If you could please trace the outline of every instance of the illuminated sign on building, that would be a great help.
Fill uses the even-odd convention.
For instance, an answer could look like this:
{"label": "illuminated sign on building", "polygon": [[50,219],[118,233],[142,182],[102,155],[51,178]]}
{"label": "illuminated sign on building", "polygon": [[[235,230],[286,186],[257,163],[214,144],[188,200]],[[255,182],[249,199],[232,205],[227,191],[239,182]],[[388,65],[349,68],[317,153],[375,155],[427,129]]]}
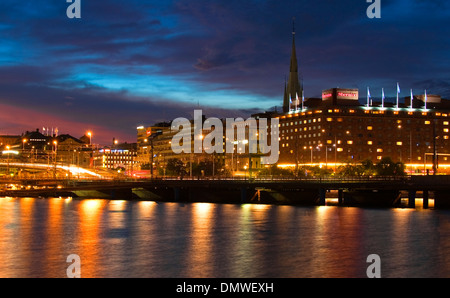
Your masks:
{"label": "illuminated sign on building", "polygon": [[345,99],[358,100],[358,91],[338,91],[337,94],[337,99]]}
{"label": "illuminated sign on building", "polygon": [[337,100],[356,100],[356,102],[359,98],[359,93],[358,89],[350,89],[332,88],[334,89],[329,89],[322,92],[322,100],[333,100],[333,102]]}
{"label": "illuminated sign on building", "polygon": [[332,93],[325,93],[325,91],[322,95],[322,99],[324,100],[329,99],[332,97]]}

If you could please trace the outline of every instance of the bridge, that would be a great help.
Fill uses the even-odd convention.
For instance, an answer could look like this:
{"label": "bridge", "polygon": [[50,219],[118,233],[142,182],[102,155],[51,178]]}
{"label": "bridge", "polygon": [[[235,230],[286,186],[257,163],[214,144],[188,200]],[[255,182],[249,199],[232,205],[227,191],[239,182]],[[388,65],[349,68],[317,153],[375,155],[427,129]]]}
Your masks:
{"label": "bridge", "polygon": [[15,186],[0,191],[0,197],[55,197],[98,198],[128,200],[147,200],[167,202],[201,202],[224,203],[256,203],[298,205],[325,205],[327,196],[330,192],[334,192],[338,199],[338,204],[344,206],[362,206],[395,207],[400,206],[402,197],[407,199],[409,208],[414,208],[417,195],[421,194],[424,208],[428,208],[429,198],[434,197],[435,208],[450,208],[450,176],[410,176],[406,177],[371,177],[336,179],[259,179],[255,180],[223,179],[200,180],[190,179],[181,179],[93,180],[49,179],[45,180],[23,179],[9,179],[0,181],[3,185]]}

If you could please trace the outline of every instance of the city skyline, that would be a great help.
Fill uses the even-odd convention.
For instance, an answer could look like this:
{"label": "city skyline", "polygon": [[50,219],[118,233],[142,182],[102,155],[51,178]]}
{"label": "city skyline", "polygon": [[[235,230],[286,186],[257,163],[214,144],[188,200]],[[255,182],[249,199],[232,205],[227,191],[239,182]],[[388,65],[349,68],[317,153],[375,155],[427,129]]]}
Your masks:
{"label": "city skyline", "polygon": [[380,99],[383,87],[388,100],[395,98],[397,81],[402,86],[402,99],[413,89],[415,94],[423,94],[424,89],[450,99],[448,20],[450,16],[449,4],[444,1],[382,1],[380,19],[369,19],[366,14],[367,1],[323,1],[311,3],[304,1],[247,1],[243,3],[239,1],[172,1],[90,2],[81,0],[81,19],[68,19],[66,15],[67,2],[42,1],[29,4],[5,1],[0,4],[0,35],[3,40],[0,50],[0,134],[16,134],[42,127],[58,127],[59,131],[79,137],[88,131],[93,131],[95,142],[108,145],[113,138],[134,143],[136,125],[148,125],[181,117],[189,117],[198,106],[209,116],[244,117],[256,112],[282,108],[284,83],[288,74],[292,37],[292,18],[295,18],[296,42],[299,74],[304,85],[305,97],[320,97],[323,90],[335,87],[359,88],[361,101],[365,89],[370,86],[374,100]]}

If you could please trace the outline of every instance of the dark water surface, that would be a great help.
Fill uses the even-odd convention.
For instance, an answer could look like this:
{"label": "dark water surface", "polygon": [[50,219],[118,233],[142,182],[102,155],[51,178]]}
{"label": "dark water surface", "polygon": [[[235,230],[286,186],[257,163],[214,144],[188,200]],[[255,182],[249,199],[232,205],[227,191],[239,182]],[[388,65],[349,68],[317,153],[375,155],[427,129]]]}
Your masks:
{"label": "dark water surface", "polygon": [[127,201],[17,198],[0,198],[0,277],[66,277],[67,257],[72,254],[79,254],[81,262],[81,277],[178,277],[182,278],[219,277],[229,278],[328,277],[366,277],[367,258],[371,253],[381,256],[381,277],[450,277],[450,212],[441,210],[407,209],[376,209],[329,206],[311,207],[256,205],[229,205],[197,203],[189,204]]}

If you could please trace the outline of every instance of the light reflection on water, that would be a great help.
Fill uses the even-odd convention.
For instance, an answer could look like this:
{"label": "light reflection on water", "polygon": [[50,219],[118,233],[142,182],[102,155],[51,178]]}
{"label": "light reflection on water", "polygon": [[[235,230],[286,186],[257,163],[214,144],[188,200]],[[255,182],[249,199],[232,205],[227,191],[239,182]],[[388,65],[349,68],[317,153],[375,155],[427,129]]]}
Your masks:
{"label": "light reflection on water", "polygon": [[43,199],[25,198],[21,199],[0,198],[0,277],[66,277],[66,257],[71,254],[78,254],[81,259],[81,277],[90,277],[316,277],[366,277],[366,257],[371,254],[378,254],[381,258],[382,277],[450,277],[450,212],[439,210],[407,209],[375,209],[328,206],[318,207],[273,206],[269,205],[229,205],[198,203],[189,204],[98,200]]}

